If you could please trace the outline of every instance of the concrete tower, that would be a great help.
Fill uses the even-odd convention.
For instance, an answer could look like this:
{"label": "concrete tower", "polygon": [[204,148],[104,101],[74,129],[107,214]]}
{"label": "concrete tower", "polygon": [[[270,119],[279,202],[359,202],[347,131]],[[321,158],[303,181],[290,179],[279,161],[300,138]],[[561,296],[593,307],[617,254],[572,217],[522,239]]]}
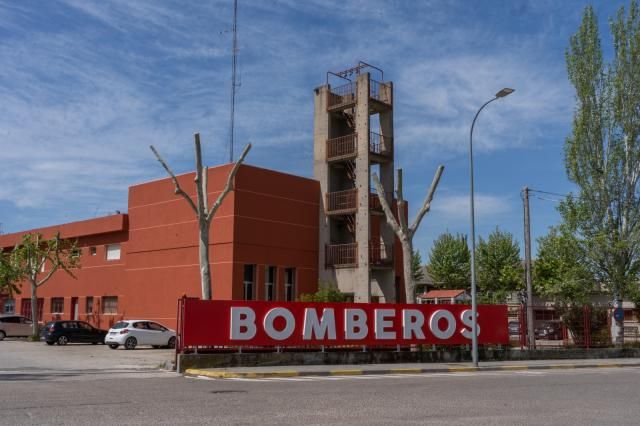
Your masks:
{"label": "concrete tower", "polygon": [[[352,295],[355,302],[398,302],[400,278],[394,273],[394,233],[387,223],[371,181],[371,171],[377,171],[387,196],[387,201],[392,205],[394,182],[393,105],[393,84],[384,81],[383,71],[361,61],[357,66],[337,73],[327,72],[327,84],[315,89],[314,140],[314,176],[320,183],[321,190],[319,242],[319,281],[336,283],[341,291]],[[333,88],[329,83],[335,81],[340,83]]]}

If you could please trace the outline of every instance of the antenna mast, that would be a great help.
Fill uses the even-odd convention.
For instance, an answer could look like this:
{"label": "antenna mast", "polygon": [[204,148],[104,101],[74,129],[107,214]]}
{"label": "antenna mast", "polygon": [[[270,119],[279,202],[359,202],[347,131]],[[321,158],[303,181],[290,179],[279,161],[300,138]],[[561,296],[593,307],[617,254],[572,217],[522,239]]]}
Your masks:
{"label": "antenna mast", "polygon": [[234,0],[233,26],[232,31],[233,35],[232,56],[232,73],[231,96],[230,121],[230,130],[229,153],[229,163],[233,162],[234,142],[234,132],[235,110],[235,97],[237,84],[236,83],[237,54],[238,50],[237,45],[237,0]]}

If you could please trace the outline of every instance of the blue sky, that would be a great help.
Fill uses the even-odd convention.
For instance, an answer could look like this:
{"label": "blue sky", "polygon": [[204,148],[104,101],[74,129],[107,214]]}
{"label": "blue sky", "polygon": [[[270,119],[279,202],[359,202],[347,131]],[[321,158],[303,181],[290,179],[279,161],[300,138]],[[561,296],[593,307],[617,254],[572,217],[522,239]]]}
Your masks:
{"label": "blue sky", "polygon": [[[421,203],[438,163],[447,167],[432,207],[413,242],[426,259],[434,237],[445,231],[468,233],[468,132],[475,110],[504,86],[516,88],[516,93],[487,107],[479,119],[474,132],[478,234],[485,236],[498,225],[522,241],[522,186],[564,194],[574,189],[566,178],[563,161],[563,143],[570,130],[575,97],[566,77],[564,54],[571,34],[577,30],[586,1],[524,0],[445,1],[355,0],[239,0],[239,88],[236,107],[236,146],[253,143],[248,163],[312,178],[313,88],[324,84],[326,71],[345,69],[362,60],[385,69],[385,79],[394,80],[396,165],[405,171],[405,196],[412,205],[411,218]],[[228,161],[232,1],[10,1],[0,0],[0,222],[5,233],[126,211],[128,185],[165,176],[147,146],[153,143],[178,173],[193,169],[192,134],[201,132],[206,164],[215,165]],[[532,198],[532,237],[537,238],[559,220],[554,201]],[[600,20],[603,46],[611,45],[607,21],[625,1],[597,1],[592,3]]]}

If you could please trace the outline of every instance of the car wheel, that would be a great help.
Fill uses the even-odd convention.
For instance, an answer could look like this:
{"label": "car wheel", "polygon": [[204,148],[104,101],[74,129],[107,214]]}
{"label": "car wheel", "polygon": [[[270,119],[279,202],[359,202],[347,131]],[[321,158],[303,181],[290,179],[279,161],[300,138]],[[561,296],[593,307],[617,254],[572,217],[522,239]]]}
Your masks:
{"label": "car wheel", "polygon": [[69,341],[67,336],[63,335],[57,339],[57,344],[63,346],[61,345],[66,345]]}
{"label": "car wheel", "polygon": [[168,342],[167,346],[172,349],[175,348],[176,340],[176,338],[175,337],[171,337]]}
{"label": "car wheel", "polygon": [[110,344],[108,345],[110,349],[117,349],[119,346],[119,344]]}
{"label": "car wheel", "polygon": [[136,347],[137,343],[137,341],[135,337],[130,337],[128,338],[127,338],[124,345],[126,350],[132,350]]}
{"label": "car wheel", "polygon": [[5,336],[6,338],[6,333],[4,331],[0,331],[0,341],[4,340]]}
{"label": "car wheel", "polygon": [[55,342],[46,341],[46,344],[50,346],[54,345]]}

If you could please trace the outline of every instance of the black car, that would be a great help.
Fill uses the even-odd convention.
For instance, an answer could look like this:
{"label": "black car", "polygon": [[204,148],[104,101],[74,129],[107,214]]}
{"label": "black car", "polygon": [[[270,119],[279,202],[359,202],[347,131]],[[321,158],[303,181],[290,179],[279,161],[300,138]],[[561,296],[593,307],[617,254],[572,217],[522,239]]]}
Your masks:
{"label": "black car", "polygon": [[50,345],[56,343],[59,345],[65,345],[68,343],[90,343],[95,344],[100,343],[104,344],[104,341],[107,331],[98,329],[83,321],[53,321],[45,324],[41,332],[40,339]]}
{"label": "black car", "polygon": [[553,340],[560,340],[563,338],[562,325],[560,322],[550,321],[541,324],[536,327],[534,331],[536,339]]}

